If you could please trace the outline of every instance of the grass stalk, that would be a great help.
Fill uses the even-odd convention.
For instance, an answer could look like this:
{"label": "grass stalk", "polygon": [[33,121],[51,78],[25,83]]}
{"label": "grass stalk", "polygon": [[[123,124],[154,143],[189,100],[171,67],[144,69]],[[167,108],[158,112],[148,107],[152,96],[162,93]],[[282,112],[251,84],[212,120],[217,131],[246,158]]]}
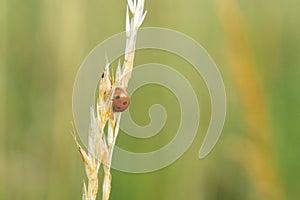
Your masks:
{"label": "grass stalk", "polygon": [[[113,111],[112,102],[111,100],[115,90],[115,88],[120,87],[126,89],[130,80],[133,67],[135,51],[135,47],[138,29],[139,29],[146,16],[146,12],[144,12],[144,0],[127,0],[126,25],[126,46],[123,66],[119,63],[115,74],[110,74],[110,64],[108,60],[107,62],[99,82],[99,93],[96,108],[91,107],[90,116],[90,122],[89,139],[87,151],[82,148],[76,138],[74,133],[74,138],[85,166],[86,175],[88,180],[87,185],[84,182],[82,200],[95,200],[98,192],[98,173],[101,166],[103,166],[104,174],[102,188],[102,200],[108,200],[111,192],[111,183],[112,177],[110,172],[113,153],[119,131],[119,127],[121,118],[121,113],[115,112]],[[105,126],[107,126],[107,134],[104,133]]]}
{"label": "grass stalk", "polygon": [[[247,28],[240,9],[236,0],[228,0],[224,1],[218,0],[216,6],[218,15],[224,30],[224,36],[226,43],[226,51],[229,58],[230,66],[230,72],[237,88],[237,92],[239,96],[248,134],[247,138],[239,142],[243,145],[233,147],[234,157],[246,170],[246,171],[252,179],[252,182],[259,196],[263,199],[268,199],[281,200],[285,199],[285,195],[281,185],[280,177],[276,168],[275,147],[274,137],[269,114],[266,96],[265,97],[263,86],[260,79],[254,57],[254,53],[251,48]],[[245,150],[241,154],[242,147]]]}

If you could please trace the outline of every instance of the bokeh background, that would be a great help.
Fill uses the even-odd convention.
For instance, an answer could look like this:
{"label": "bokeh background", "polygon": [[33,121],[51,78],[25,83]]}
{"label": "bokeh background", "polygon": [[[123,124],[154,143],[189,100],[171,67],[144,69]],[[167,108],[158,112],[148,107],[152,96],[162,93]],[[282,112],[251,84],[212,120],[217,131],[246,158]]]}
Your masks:
{"label": "bokeh background", "polygon": [[[165,27],[185,33],[204,46],[217,64],[224,79],[228,101],[226,124],[220,140],[211,154],[203,160],[198,160],[198,153],[210,120],[210,106],[209,95],[204,82],[184,60],[168,53],[151,50],[138,51],[136,55],[136,64],[157,62],[174,67],[190,80],[200,101],[201,119],[198,134],[194,142],[187,152],[174,164],[161,170],[145,174],[128,174],[112,170],[113,177],[111,199],[138,199],[151,200],[156,199],[227,200],[295,200],[300,198],[299,169],[300,123],[299,64],[300,41],[299,14],[300,2],[295,0],[250,1],[242,0],[146,0],[147,16],[143,26]],[[81,199],[83,179],[85,178],[84,167],[70,132],[72,119],[71,100],[73,83],[80,65],[86,56],[95,46],[109,37],[124,30],[125,12],[126,1],[82,0],[0,0],[0,200],[17,199],[27,200],[42,199]],[[146,152],[161,147],[173,137],[180,119],[179,105],[175,96],[166,89],[158,86],[145,86],[137,91],[132,97],[130,112],[138,125],[146,125],[150,120],[147,113],[150,106],[156,102],[164,105],[168,113],[168,121],[160,134],[148,140],[136,139],[121,132],[117,145],[134,152]]]}

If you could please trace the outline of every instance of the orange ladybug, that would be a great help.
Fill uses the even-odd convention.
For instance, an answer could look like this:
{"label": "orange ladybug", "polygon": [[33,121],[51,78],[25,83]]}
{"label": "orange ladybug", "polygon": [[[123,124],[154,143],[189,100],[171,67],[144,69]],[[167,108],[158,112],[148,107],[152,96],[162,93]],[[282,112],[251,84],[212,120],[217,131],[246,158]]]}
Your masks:
{"label": "orange ladybug", "polygon": [[126,90],[122,88],[118,87],[115,90],[113,98],[113,102],[112,104],[114,113],[115,112],[122,112],[127,109],[130,103],[130,99],[128,94]]}

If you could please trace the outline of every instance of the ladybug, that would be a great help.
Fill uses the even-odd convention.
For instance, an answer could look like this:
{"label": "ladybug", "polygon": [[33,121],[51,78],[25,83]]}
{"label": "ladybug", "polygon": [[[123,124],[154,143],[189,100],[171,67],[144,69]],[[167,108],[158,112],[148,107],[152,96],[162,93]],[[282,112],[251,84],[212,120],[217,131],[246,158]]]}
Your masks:
{"label": "ladybug", "polygon": [[114,113],[115,112],[122,112],[127,109],[130,103],[130,99],[128,94],[126,90],[122,88],[118,87],[115,90],[113,98],[113,102],[112,104]]}

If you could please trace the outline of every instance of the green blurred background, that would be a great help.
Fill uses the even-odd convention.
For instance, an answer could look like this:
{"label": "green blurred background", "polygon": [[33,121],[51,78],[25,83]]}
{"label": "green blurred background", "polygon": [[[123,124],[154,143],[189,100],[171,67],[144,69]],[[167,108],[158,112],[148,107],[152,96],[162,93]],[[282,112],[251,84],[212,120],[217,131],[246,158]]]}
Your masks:
{"label": "green blurred background", "polygon": [[[218,66],[224,79],[228,100],[227,117],[223,133],[219,142],[211,154],[203,160],[198,160],[198,152],[210,119],[210,106],[209,95],[202,79],[196,76],[194,70],[181,59],[173,55],[152,50],[139,51],[136,55],[136,64],[155,62],[166,64],[178,70],[190,80],[201,103],[201,119],[198,135],[191,147],[175,164],[158,171],[145,174],[129,174],[116,171],[112,172],[113,177],[111,199],[138,199],[151,200],[156,199],[227,200],[280,200],[286,199],[295,200],[300,198],[299,169],[300,123],[299,64],[300,41],[299,14],[300,2],[295,0],[250,1],[242,0],[146,0],[147,16],[143,26],[164,27],[174,29],[190,36],[205,47]],[[70,134],[72,117],[71,103],[72,89],[77,70],[85,57],[96,45],[112,35],[124,30],[126,0],[105,1],[101,0],[48,0],[0,0],[0,199],[50,199],[81,199],[83,179],[85,176],[83,164]],[[160,103],[165,106],[169,117],[166,125],[160,134],[148,140],[134,139],[121,132],[117,144],[126,149],[138,152],[153,150],[167,143],[173,136],[167,134],[175,131],[180,117],[180,111],[175,96],[166,89],[158,86],[145,86],[137,91],[132,97],[130,111],[137,124],[144,125],[149,123],[148,110],[153,103]]]}

